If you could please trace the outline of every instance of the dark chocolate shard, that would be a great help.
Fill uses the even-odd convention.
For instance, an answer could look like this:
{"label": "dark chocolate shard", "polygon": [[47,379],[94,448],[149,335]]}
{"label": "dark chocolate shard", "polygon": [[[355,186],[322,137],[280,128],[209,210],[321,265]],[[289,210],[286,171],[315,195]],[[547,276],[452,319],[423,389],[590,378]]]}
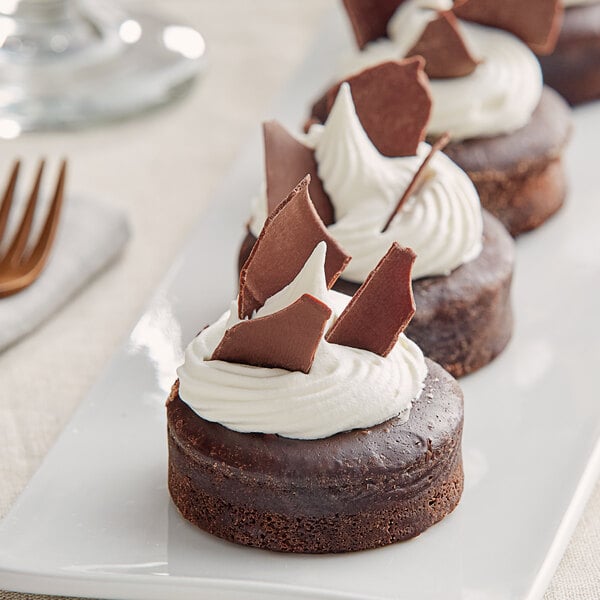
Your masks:
{"label": "dark chocolate shard", "polygon": [[318,175],[318,169],[313,150],[307,147],[290,134],[279,122],[274,120],[263,123],[263,129],[265,153],[266,187],[269,214],[273,211],[281,201],[285,199],[295,184],[308,173],[311,177],[309,188],[310,197],[316,209],[324,224],[328,225],[334,222],[334,213],[333,206],[326,192]]}
{"label": "dark chocolate shard", "polygon": [[561,27],[563,10],[562,3],[558,0],[456,0],[453,11],[458,18],[488,26],[503,29],[512,33],[518,37],[536,53],[541,55],[551,53],[555,46]]}
{"label": "dark chocolate shard", "polygon": [[227,330],[210,359],[251,365],[259,367],[278,368],[309,373],[317,348],[332,310],[325,304],[309,294],[305,294],[292,304],[281,310],[263,317],[242,321]]}
{"label": "dark chocolate shard", "polygon": [[262,306],[267,299],[282,289],[292,281],[300,271],[318,243],[324,240],[328,246],[325,264],[325,275],[328,287],[331,288],[347,264],[350,258],[328,232],[316,211],[308,192],[310,178],[308,174],[277,207],[266,220],[260,235],[240,273],[240,283],[238,305],[240,319],[250,317],[254,311]]}
{"label": "dark chocolate shard", "polygon": [[463,38],[459,28],[459,24],[452,11],[439,11],[437,17],[428,23],[416,44],[407,52],[407,56],[421,55],[425,60],[425,73],[431,78],[450,78],[466,76],[472,73],[479,63],[472,55]]}
{"label": "dark chocolate shard", "polygon": [[[432,104],[427,77],[424,71],[425,60],[419,56],[399,61],[388,61],[362,71],[346,80],[350,85],[353,101],[361,124],[371,141],[383,155],[390,157],[410,156],[415,154],[419,143],[425,139],[427,125],[430,117]],[[341,82],[328,91],[327,97],[328,114],[333,107]]]}
{"label": "dark chocolate shard", "polygon": [[387,35],[387,26],[390,19],[398,7],[402,4],[404,0],[342,0],[349,18],[355,37],[358,47],[361,49],[369,42]]}
{"label": "dark chocolate shard", "polygon": [[310,126],[315,123],[320,123],[322,124],[326,122],[329,112],[329,95],[333,89],[334,91],[334,100],[339,90],[339,84],[338,84],[330,88],[317,100],[315,102],[311,108],[311,115],[305,123],[304,128],[305,133],[307,133]]}
{"label": "dark chocolate shard", "polygon": [[388,229],[392,221],[396,215],[401,209],[404,204],[412,194],[416,193],[424,181],[427,173],[426,169],[433,156],[439,151],[441,151],[450,142],[450,137],[448,133],[443,133],[432,146],[430,151],[415,173],[411,181],[404,192],[382,230],[383,233]]}
{"label": "dark chocolate shard", "polygon": [[384,357],[388,355],[414,315],[415,305],[412,291],[411,278],[412,266],[417,255],[409,248],[402,248],[395,242],[358,290],[326,336],[327,342],[368,350]]}

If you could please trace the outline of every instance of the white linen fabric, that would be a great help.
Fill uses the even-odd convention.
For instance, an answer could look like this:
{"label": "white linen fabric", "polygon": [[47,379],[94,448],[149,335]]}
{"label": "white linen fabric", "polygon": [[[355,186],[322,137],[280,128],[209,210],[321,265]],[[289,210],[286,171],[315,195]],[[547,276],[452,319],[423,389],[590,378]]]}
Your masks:
{"label": "white linen fabric", "polygon": [[55,242],[45,268],[34,283],[16,294],[0,299],[0,352],[36,328],[50,317],[99,272],[118,256],[129,238],[129,227],[123,211],[90,199],[73,197],[66,195]]}

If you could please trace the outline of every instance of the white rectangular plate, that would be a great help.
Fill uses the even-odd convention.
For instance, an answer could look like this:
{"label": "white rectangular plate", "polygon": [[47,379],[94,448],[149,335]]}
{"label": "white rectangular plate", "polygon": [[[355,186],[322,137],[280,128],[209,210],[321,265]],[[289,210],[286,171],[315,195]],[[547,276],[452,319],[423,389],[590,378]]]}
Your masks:
{"label": "white rectangular plate", "polygon": [[[541,598],[590,493],[600,465],[600,406],[596,370],[600,362],[599,309],[600,305],[600,213],[595,132],[600,131],[600,104],[577,110],[575,134],[567,156],[572,191],[565,209],[542,229],[519,239],[514,295],[516,330],[508,349],[495,363],[462,381],[466,400],[464,444],[466,487],[462,501],[454,514],[412,541],[373,551],[331,556],[293,556],[239,547],[208,535],[187,524],[172,507],[166,487],[166,442],[164,402],[186,343],[226,308],[235,291],[235,258],[249,210],[249,192],[258,189],[262,171],[262,153],[258,134],[249,144],[125,345],[115,356],[101,380],[89,394],[0,528],[0,589],[123,599],[338,598],[429,600],[532,600]],[[340,52],[349,44],[347,31],[337,13],[326,23],[311,54],[278,103],[273,115],[296,127],[306,111],[307,102],[328,82]]]}

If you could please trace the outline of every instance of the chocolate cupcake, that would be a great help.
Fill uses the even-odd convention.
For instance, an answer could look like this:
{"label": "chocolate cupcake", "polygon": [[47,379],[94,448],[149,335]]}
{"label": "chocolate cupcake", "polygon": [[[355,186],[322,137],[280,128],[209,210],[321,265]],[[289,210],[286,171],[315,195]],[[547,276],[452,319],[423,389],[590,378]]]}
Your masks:
{"label": "chocolate cupcake", "polygon": [[595,100],[600,98],[600,0],[564,0],[565,9],[563,22],[557,44],[552,54],[539,57],[545,82],[560,93],[571,105],[575,105]]}
{"label": "chocolate cupcake", "polygon": [[504,349],[512,333],[510,290],[514,258],[513,241],[498,221],[488,213],[482,214],[477,192],[466,174],[440,151],[447,138],[443,138],[432,146],[423,141],[431,107],[422,58],[384,63],[361,73],[337,89],[326,124],[314,124],[306,137],[297,140],[275,121],[264,124],[266,179],[265,193],[257,198],[247,236],[240,251],[240,269],[248,257],[268,212],[275,210],[286,189],[307,172],[311,174],[311,197],[330,235],[353,256],[334,288],[351,295],[356,292],[392,242],[411,247],[417,255],[413,273],[417,312],[406,333],[432,358],[455,376],[463,376],[487,364]]}
{"label": "chocolate cupcake", "polygon": [[169,492],[181,515],[202,529],[233,542],[277,551],[315,553],[344,552],[373,548],[414,537],[453,511],[464,489],[461,450],[463,407],[461,388],[440,366],[424,358],[418,346],[402,333],[414,312],[410,272],[415,257],[413,252],[394,243],[352,299],[330,289],[349,259],[324,228],[309,198],[307,177],[269,218],[241,274],[238,300],[217,322],[203,330],[188,347],[167,405],[169,456]]}
{"label": "chocolate cupcake", "polygon": [[[482,205],[499,219],[514,236],[539,226],[562,206],[567,191],[561,155],[570,134],[570,113],[567,105],[550,88],[544,88],[539,64],[532,50],[542,53],[552,51],[562,16],[558,0],[511,0],[499,3],[495,0],[398,0],[376,3],[360,0],[344,0],[359,48],[346,62],[341,70],[342,81],[363,69],[390,60],[419,55],[426,60],[425,69],[430,78],[433,109],[427,133],[433,139],[447,131],[452,138],[445,152],[468,173],[478,190]],[[330,91],[314,104],[310,122],[324,122],[332,105]]]}

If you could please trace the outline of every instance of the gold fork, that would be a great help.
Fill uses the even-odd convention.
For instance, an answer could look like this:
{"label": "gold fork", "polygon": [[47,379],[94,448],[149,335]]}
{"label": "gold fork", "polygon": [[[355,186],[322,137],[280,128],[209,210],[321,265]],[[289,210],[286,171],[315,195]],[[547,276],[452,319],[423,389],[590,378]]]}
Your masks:
{"label": "gold fork", "polygon": [[[66,171],[66,161],[62,161],[59,174],[54,193],[46,218],[38,238],[32,248],[28,250],[30,233],[38,199],[40,186],[45,164],[42,159],[21,221],[7,250],[0,258],[0,298],[13,294],[28,286],[35,281],[42,271],[47,261],[55,236],[63,200]],[[12,170],[0,207],[0,243],[3,238],[14,197],[15,188],[20,168],[20,161],[17,161]]]}

